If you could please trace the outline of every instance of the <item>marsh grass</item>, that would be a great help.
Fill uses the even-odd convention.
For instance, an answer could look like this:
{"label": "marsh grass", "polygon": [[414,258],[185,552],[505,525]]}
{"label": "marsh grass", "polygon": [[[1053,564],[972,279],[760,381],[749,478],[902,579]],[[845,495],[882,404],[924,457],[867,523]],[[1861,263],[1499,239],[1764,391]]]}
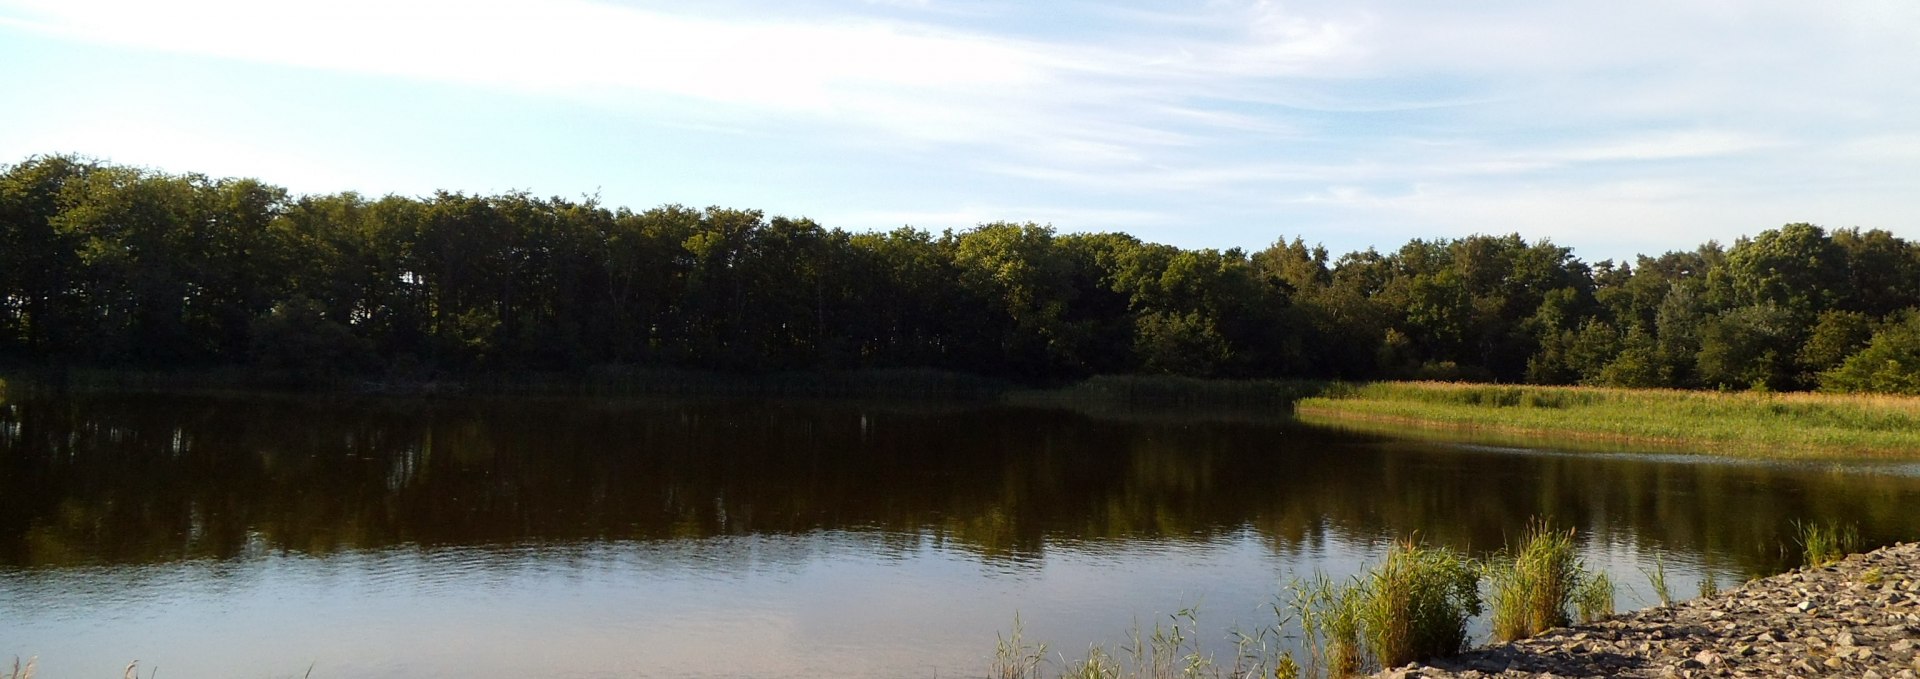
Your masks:
{"label": "marsh grass", "polygon": [[1795,527],[1797,541],[1801,547],[1804,563],[1811,567],[1823,567],[1837,562],[1859,549],[1861,541],[1856,527],[1849,525],[1844,526],[1831,523],[1796,522]]}
{"label": "marsh grass", "polygon": [[1299,620],[1310,669],[1317,669],[1332,677],[1346,677],[1358,672],[1364,667],[1365,651],[1361,644],[1364,612],[1362,605],[1364,580],[1339,583],[1322,573],[1309,580],[1297,581],[1291,587],[1293,595],[1292,607]]}
{"label": "marsh grass", "polygon": [[[1079,660],[1058,656],[1059,677],[1071,679],[1191,679],[1200,678],[1265,679],[1300,670],[1288,651],[1275,652],[1279,625],[1255,635],[1237,634],[1238,651],[1231,667],[1216,666],[1214,657],[1203,649],[1195,633],[1199,626],[1198,609],[1189,607],[1176,612],[1146,631],[1136,621],[1118,655],[1099,644],[1091,645]],[[1000,679],[1039,679],[1045,675],[1047,645],[1026,642],[1017,616],[1013,634],[999,637],[990,676]]]}
{"label": "marsh grass", "polygon": [[1555,530],[1543,519],[1530,523],[1519,545],[1495,555],[1485,564],[1490,586],[1491,623],[1495,637],[1503,641],[1512,641],[1531,637],[1551,628],[1563,626],[1571,622],[1567,611],[1587,574],[1577,555],[1573,530]]}
{"label": "marsh grass", "polygon": [[1201,650],[1192,631],[1198,627],[1198,610],[1190,607],[1171,614],[1167,622],[1157,622],[1150,636],[1143,641],[1140,628],[1136,625],[1133,630],[1131,643],[1125,650],[1131,655],[1134,675],[1154,679],[1167,679],[1202,676],[1212,665],[1212,658]]}
{"label": "marsh grass", "polygon": [[1459,653],[1467,641],[1467,620],[1481,612],[1478,569],[1466,556],[1445,547],[1427,547],[1408,540],[1391,549],[1386,559],[1363,578],[1360,611],[1363,634],[1372,657],[1383,667],[1397,667],[1416,660]]}
{"label": "marsh grass", "polygon": [[1011,635],[997,636],[996,648],[990,676],[996,679],[1037,679],[1041,676],[1039,667],[1045,657],[1047,647],[1044,643],[1038,644],[1029,644],[1024,638],[1024,624],[1016,613]]}
{"label": "marsh grass", "polygon": [[1402,427],[1409,425],[1470,430],[1476,434],[1548,436],[1630,444],[1642,447],[1744,456],[1775,456],[1809,458],[1912,457],[1920,454],[1920,397],[1807,393],[1720,392],[1586,387],[1547,387],[1425,382],[1384,382],[1329,385],[1320,396],[1300,400],[1295,411],[1303,419],[1334,424],[1372,421]]}
{"label": "marsh grass", "polygon": [[1672,594],[1667,582],[1663,553],[1656,550],[1654,554],[1654,565],[1652,569],[1641,568],[1642,573],[1647,576],[1651,588],[1662,606],[1670,605],[1672,601]]}
{"label": "marsh grass", "polygon": [[1698,593],[1700,597],[1706,597],[1714,595],[1718,593],[1720,589],[1720,585],[1717,574],[1709,568],[1704,568],[1702,572],[1702,576],[1699,582],[1699,589]]}
{"label": "marsh grass", "polygon": [[1596,571],[1579,584],[1574,596],[1574,602],[1580,623],[1590,623],[1615,613],[1615,588],[1609,575],[1603,571]]}

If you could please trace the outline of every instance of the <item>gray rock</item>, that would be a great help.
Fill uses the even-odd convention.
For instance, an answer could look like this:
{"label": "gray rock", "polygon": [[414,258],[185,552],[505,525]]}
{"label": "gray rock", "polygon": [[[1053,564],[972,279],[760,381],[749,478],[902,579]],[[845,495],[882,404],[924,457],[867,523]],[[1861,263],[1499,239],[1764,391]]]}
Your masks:
{"label": "gray rock", "polygon": [[[1708,597],[1621,615],[1589,625],[1550,630],[1533,639],[1481,649],[1438,663],[1461,670],[1450,671],[1431,665],[1380,675],[1404,679],[1452,679],[1622,676],[1641,679],[1657,677],[1704,677],[1873,676],[1879,679],[1920,679],[1920,543],[1883,548],[1822,569],[1804,569],[1754,581]],[[1874,587],[1860,582],[1862,573],[1878,568],[1882,581]]]}

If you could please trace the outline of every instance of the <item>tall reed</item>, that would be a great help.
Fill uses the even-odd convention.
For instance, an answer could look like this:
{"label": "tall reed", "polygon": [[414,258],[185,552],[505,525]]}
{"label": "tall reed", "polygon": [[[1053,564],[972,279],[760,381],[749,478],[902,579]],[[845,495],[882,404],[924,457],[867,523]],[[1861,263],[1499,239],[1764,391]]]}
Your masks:
{"label": "tall reed", "polygon": [[1849,525],[1842,526],[1832,523],[1818,524],[1809,522],[1805,523],[1795,521],[1797,540],[1801,546],[1805,564],[1812,567],[1820,567],[1830,565],[1839,561],[1849,554],[1859,550],[1860,538],[1856,527]]}
{"label": "tall reed", "polygon": [[1590,623],[1614,613],[1615,588],[1608,574],[1598,570],[1581,582],[1575,593],[1575,604],[1580,622]]}
{"label": "tall reed", "polygon": [[1551,628],[1567,625],[1570,621],[1567,610],[1586,575],[1577,555],[1573,530],[1553,530],[1545,520],[1537,520],[1530,523],[1519,545],[1490,559],[1486,568],[1490,582],[1493,634],[1503,642],[1529,638]]}
{"label": "tall reed", "polygon": [[1364,650],[1361,644],[1363,613],[1361,606],[1364,580],[1340,584],[1321,573],[1312,580],[1294,582],[1292,605],[1299,619],[1311,667],[1317,667],[1331,677],[1345,677],[1358,673],[1364,666]]}
{"label": "tall reed", "polygon": [[996,649],[990,676],[996,679],[1040,679],[1039,665],[1044,659],[1047,647],[1044,643],[1033,645],[1026,643],[1023,636],[1024,627],[1020,617],[1016,613],[1011,636],[997,636]]}
{"label": "tall reed", "polygon": [[1654,553],[1654,565],[1652,569],[1639,569],[1649,578],[1649,583],[1662,606],[1672,604],[1672,596],[1666,578],[1663,553],[1657,550]]}
{"label": "tall reed", "polygon": [[1363,632],[1373,658],[1384,667],[1397,667],[1416,660],[1454,654],[1462,649],[1467,639],[1466,626],[1468,619],[1481,612],[1477,568],[1462,554],[1443,547],[1425,547],[1410,541],[1399,544],[1363,579],[1360,609]]}

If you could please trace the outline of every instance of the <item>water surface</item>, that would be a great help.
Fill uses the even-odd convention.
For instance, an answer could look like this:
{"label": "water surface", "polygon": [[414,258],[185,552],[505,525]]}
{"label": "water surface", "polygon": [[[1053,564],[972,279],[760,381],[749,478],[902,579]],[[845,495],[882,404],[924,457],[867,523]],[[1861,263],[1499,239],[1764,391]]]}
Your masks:
{"label": "water surface", "polygon": [[40,655],[41,676],[117,676],[129,660],[174,676],[327,677],[883,677],[984,676],[996,641],[1020,615],[1027,635],[1077,658],[1091,642],[1117,646],[1134,623],[1150,628],[1180,609],[1198,608],[1200,639],[1229,662],[1228,630],[1267,627],[1282,583],[1296,575],[1353,573],[1402,535],[1480,552],[1498,547],[1535,515],[1580,528],[1585,558],[1613,572],[1624,608],[1652,598],[1643,573],[1660,553],[1676,593],[1691,595],[1704,572],[1725,584],[1790,566],[1793,520],[1854,522],[1871,543],[1920,537],[1920,477],[1910,465],[1785,465],[1667,455],[1597,454],[1439,444],[1312,428],[1256,414],[1100,413],[987,405],[728,400],[390,399],[256,395],[14,395],[0,410],[0,657]]}

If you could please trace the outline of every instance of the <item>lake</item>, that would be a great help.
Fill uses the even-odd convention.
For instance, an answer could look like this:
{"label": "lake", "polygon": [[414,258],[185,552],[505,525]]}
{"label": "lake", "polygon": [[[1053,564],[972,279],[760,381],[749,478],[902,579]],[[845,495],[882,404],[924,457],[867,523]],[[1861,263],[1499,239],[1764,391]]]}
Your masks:
{"label": "lake", "polygon": [[1794,521],[1855,523],[1869,545],[1920,538],[1920,469],[1911,464],[1779,464],[1671,455],[1579,453],[1417,441],[1311,427],[1260,413],[1082,411],[975,403],[553,398],[417,398],[15,393],[0,408],[0,660],[39,655],[40,677],[118,677],[131,660],[163,677],[725,677],[976,677],[986,675],[997,639],[1021,620],[1025,636],[1075,660],[1096,642],[1118,653],[1132,629],[1176,622],[1230,665],[1229,631],[1271,627],[1285,584],[1297,576],[1353,574],[1404,535],[1480,553],[1498,548],[1538,515],[1578,529],[1585,560],[1612,573],[1623,610],[1652,601],[1647,575],[1658,557],[1676,594],[1691,597],[1706,576],[1724,585],[1795,566]]}

